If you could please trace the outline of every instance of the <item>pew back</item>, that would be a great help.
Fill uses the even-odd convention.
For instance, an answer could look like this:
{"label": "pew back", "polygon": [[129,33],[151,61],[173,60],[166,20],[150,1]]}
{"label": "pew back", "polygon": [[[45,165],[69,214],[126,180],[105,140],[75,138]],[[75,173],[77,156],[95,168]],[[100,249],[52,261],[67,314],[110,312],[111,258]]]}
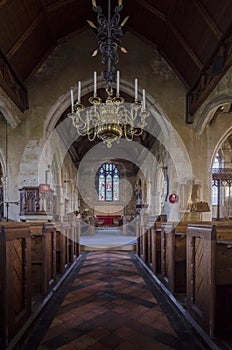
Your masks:
{"label": "pew back", "polygon": [[30,223],[31,239],[31,249],[32,271],[32,291],[34,296],[38,296],[39,294],[46,295],[49,291],[53,287],[55,283],[56,273],[56,229],[54,225],[50,223],[42,223],[37,222],[33,223]]}
{"label": "pew back", "polygon": [[0,344],[5,347],[24,323],[25,323],[31,312],[31,288],[30,284],[31,266],[31,250],[30,229],[28,224],[24,223],[5,223],[1,225],[0,238],[0,306]]}
{"label": "pew back", "polygon": [[207,226],[193,225],[189,225],[187,237],[187,308],[189,312],[204,329],[212,336],[221,334],[231,333],[232,329],[231,313],[232,305],[232,270],[231,266],[232,260],[232,242],[231,238],[232,230],[232,226],[227,224],[219,223],[220,224]]}

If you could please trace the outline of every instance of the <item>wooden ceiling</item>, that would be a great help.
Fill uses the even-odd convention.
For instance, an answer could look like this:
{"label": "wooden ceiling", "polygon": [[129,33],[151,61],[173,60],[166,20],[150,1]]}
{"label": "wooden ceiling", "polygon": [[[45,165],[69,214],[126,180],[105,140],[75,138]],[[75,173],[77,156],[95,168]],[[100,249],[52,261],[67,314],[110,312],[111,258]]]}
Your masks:
{"label": "wooden ceiling", "polygon": [[[131,16],[124,29],[134,33],[154,46],[168,62],[185,85],[188,91],[186,98],[187,105],[186,122],[192,123],[193,115],[224,74],[232,64],[232,0],[124,0],[123,4],[122,19],[128,15]],[[96,22],[96,14],[92,12],[91,0],[0,0],[0,83],[2,87],[23,112],[28,107],[27,92],[24,84],[34,73],[58,43],[72,35],[81,31],[87,26],[86,19],[90,19]],[[107,0],[96,0],[98,5],[105,6]],[[112,6],[116,5],[116,0],[112,0]]]}

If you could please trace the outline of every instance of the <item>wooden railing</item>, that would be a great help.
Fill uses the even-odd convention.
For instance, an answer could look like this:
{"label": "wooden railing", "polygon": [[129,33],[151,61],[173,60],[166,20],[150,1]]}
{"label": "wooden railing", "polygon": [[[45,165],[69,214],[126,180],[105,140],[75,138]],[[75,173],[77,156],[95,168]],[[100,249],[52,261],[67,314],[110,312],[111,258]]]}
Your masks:
{"label": "wooden railing", "polygon": [[33,316],[45,298],[47,299],[48,294],[72,265],[80,254],[79,233],[79,226],[78,222],[67,223],[63,224],[39,223],[3,223],[0,226],[0,329],[0,349],[4,349],[10,344],[18,342],[17,335]]}

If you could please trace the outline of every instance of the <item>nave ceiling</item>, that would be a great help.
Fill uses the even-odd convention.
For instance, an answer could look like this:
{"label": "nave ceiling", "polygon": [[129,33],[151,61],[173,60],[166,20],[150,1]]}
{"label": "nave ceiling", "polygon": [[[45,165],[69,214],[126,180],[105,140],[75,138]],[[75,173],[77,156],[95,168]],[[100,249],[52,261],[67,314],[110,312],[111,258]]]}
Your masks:
{"label": "nave ceiling", "polygon": [[[122,17],[131,16],[125,26],[124,31],[130,31],[155,47],[162,56],[169,64],[184,84],[187,92],[186,98],[187,104],[186,122],[192,123],[196,111],[231,65],[232,61],[232,0],[225,0],[124,0],[123,5]],[[79,33],[87,28],[87,18],[96,22],[96,17],[92,10],[91,1],[83,0],[1,0],[0,5],[0,21],[1,25],[0,32],[0,85],[23,112],[30,104],[27,93],[27,82],[41,65],[56,46],[73,35]],[[97,0],[97,4],[105,7],[107,1]],[[116,0],[112,0],[112,7],[116,4]]]}

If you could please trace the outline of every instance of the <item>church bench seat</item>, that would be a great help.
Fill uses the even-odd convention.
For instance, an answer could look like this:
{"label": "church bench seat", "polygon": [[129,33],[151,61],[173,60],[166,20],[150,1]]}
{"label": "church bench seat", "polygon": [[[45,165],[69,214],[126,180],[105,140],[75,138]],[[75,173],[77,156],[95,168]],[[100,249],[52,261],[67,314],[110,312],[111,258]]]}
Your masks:
{"label": "church bench seat", "polygon": [[0,342],[1,346],[6,347],[11,340],[31,315],[31,241],[29,224],[25,223],[15,223],[4,223],[0,228],[1,229],[0,234]]}
{"label": "church bench seat", "polygon": [[54,225],[56,229],[56,267],[57,273],[62,274],[66,271],[69,266],[73,263],[75,259],[80,253],[79,248],[80,224],[81,223],[77,222],[72,225],[68,223],[55,223]]}
{"label": "church bench seat", "polygon": [[143,225],[141,228],[139,222],[137,225],[137,254],[151,270],[155,273],[160,273],[161,269],[161,227],[163,224],[163,222],[156,222],[147,230],[143,231]]}
{"label": "church bench seat", "polygon": [[38,294],[46,295],[51,289],[55,285],[56,277],[56,230],[55,226],[49,223],[43,224],[45,223],[34,222],[36,223],[30,223],[31,239],[31,265],[32,276],[31,280],[32,286],[32,291],[33,295],[40,295]]}
{"label": "church bench seat", "polygon": [[232,320],[231,316],[232,304],[232,231],[232,225],[220,223],[214,225],[205,226],[197,225],[189,225],[187,232],[187,310],[192,316],[211,336],[228,335],[232,333]]}
{"label": "church bench seat", "polygon": [[[73,261],[80,254],[79,247],[79,232],[78,223],[69,224],[69,223],[55,225],[50,223],[39,223],[12,222],[2,224],[0,228],[0,345],[4,348],[9,345],[13,348],[12,342],[17,344],[17,338],[22,336],[22,328],[26,327],[23,332],[25,332],[34,316],[44,301],[49,299],[49,293]],[[62,252],[62,258],[59,262],[59,272],[58,269],[57,252]]]}
{"label": "church bench seat", "polygon": [[162,226],[161,233],[161,277],[163,282],[169,290],[173,293],[186,293],[186,233],[187,225],[180,224],[176,226],[171,223],[167,223]]}
{"label": "church bench seat", "polygon": [[[183,221],[176,223],[177,222],[169,223],[163,223],[161,230],[161,277],[163,282],[169,290],[173,293],[186,293],[186,236],[188,225],[191,223],[188,221]],[[209,221],[203,222],[198,221],[194,223],[209,224]]]}

